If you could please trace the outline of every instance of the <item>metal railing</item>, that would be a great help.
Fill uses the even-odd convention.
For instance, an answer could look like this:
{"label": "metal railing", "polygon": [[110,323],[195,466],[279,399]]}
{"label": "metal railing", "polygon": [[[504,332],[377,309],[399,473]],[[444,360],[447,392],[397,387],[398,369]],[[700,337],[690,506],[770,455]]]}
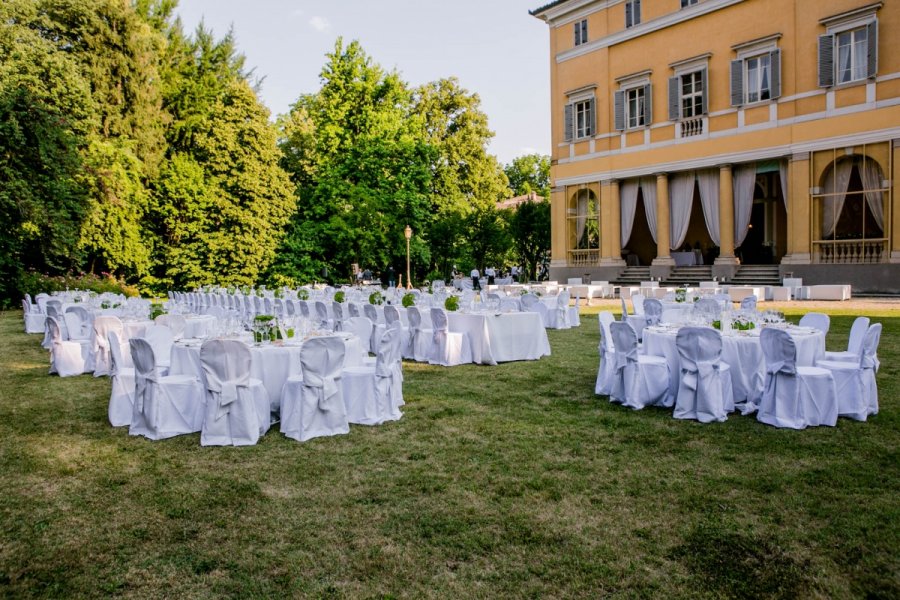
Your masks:
{"label": "metal railing", "polygon": [[875,238],[873,239],[847,240],[825,240],[813,241],[813,262],[819,264],[867,264],[887,262],[889,255],[887,238]]}
{"label": "metal railing", "polygon": [[568,250],[568,266],[591,266],[599,263],[599,249],[589,249],[585,250]]}

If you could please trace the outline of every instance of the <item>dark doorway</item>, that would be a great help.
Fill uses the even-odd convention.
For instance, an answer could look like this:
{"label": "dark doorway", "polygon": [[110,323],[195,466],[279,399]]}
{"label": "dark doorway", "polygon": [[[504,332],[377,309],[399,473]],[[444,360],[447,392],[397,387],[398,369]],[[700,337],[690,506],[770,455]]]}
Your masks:
{"label": "dark doorway", "polygon": [[647,218],[642,190],[639,190],[634,222],[630,238],[624,245],[622,252],[622,257],[629,266],[649,265],[657,255],[657,248],[650,231]]}

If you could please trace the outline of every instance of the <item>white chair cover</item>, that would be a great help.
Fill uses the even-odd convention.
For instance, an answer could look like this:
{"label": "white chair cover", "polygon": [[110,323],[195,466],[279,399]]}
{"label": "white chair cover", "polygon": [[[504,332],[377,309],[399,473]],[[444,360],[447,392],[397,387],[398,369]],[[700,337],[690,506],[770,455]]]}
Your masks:
{"label": "white chair cover", "polygon": [[[158,325],[164,326],[169,328],[173,335],[173,339],[177,340],[182,338],[187,326],[187,322],[184,316],[177,314],[163,314],[156,317],[155,322]],[[210,314],[209,309],[206,314]]]}
{"label": "white chair cover", "polygon": [[628,313],[629,315],[625,298],[620,298],[621,306],[621,318],[622,322],[627,320]]}
{"label": "white chair cover", "polygon": [[523,311],[531,311],[534,306],[540,303],[540,299],[535,294],[531,293],[526,293],[521,296],[520,300],[521,306]]}
{"label": "white chair cover", "polygon": [[344,322],[344,331],[352,333],[360,339],[364,348],[368,351],[370,347],[373,330],[374,327],[370,319],[364,316],[351,317]]}
{"label": "white chair cover", "polygon": [[827,369],[816,367],[797,367],[796,362],[796,346],[788,332],[772,328],[764,328],[760,335],[760,342],[766,365],[766,379],[757,417],[758,421],[778,427],[802,429],[810,425],[836,425],[837,407],[834,378]]}
{"label": "white chair cover", "polygon": [[412,306],[407,309],[407,316],[409,324],[409,342],[402,357],[414,360],[418,362],[427,362],[432,351],[434,336],[433,329],[422,327],[422,315],[417,307]]}
{"label": "white chair cover", "polygon": [[110,367],[109,374],[111,381],[111,392],[108,410],[108,417],[112,426],[117,427],[130,425],[132,421],[135,386],[135,369],[131,366],[131,361],[124,359],[127,355],[130,359],[130,349],[123,351],[123,344],[114,329],[108,332],[108,344],[110,359]]}
{"label": "white chair cover", "polygon": [[348,312],[351,318],[356,317],[362,316],[360,310],[360,305],[355,302],[348,302]]}
{"label": "white chair cover", "polygon": [[817,362],[817,366],[829,370],[834,377],[836,390],[839,415],[862,421],[866,421],[869,415],[875,414],[879,411],[877,388],[875,375],[879,366],[877,353],[882,327],[879,322],[869,326],[863,340],[856,362],[841,360],[822,360]]}
{"label": "white chair cover", "polygon": [[135,370],[135,388],[133,412],[129,431],[129,435],[140,435],[152,440],[164,439],[178,435],[200,431],[203,422],[204,406],[204,397],[202,385],[198,378],[188,375],[162,376],[156,366],[154,349],[146,339],[134,338],[129,341]]}
{"label": "white chair cover", "polygon": [[111,368],[111,361],[109,341],[109,333],[115,333],[118,339],[124,339],[124,330],[122,322],[118,317],[112,316],[102,315],[96,317],[93,324],[93,329],[92,350],[94,358],[94,377],[109,375]]}
{"label": "white chair cover", "polygon": [[303,300],[296,301],[296,305],[300,312],[301,316],[305,318],[310,318],[310,311],[309,306],[307,301]]}
{"label": "white chair cover", "polygon": [[59,324],[55,318],[48,316],[47,321],[50,340],[50,374],[57,374],[61,377],[76,376],[93,370],[92,359],[89,340],[62,340]]}
{"label": "white chair cover", "polygon": [[694,312],[712,320],[718,319],[722,312],[722,308],[719,302],[712,298],[701,298],[694,303]]}
{"label": "white chair cover", "polygon": [[680,358],[681,372],[673,416],[678,419],[695,419],[703,423],[727,420],[727,412],[734,409],[733,392],[729,366],[721,362],[722,345],[721,334],[716,330],[705,327],[681,327],[676,337],[676,347]]}
{"label": "white chair cover", "polygon": [[289,377],[284,386],[281,399],[281,432],[290,438],[301,442],[317,437],[349,433],[349,426],[342,396],[340,377],[344,358],[345,346],[342,340],[336,337],[322,337],[311,339],[303,344],[300,354],[302,377]]}
{"label": "white chair cover", "polygon": [[552,308],[547,310],[547,314],[546,327],[554,329],[569,329],[569,324],[568,319],[570,295],[567,289],[558,293],[556,305]]}
{"label": "white chair cover", "polygon": [[43,333],[45,326],[45,315],[41,312],[37,306],[31,304],[26,294],[26,299],[22,300],[23,310],[23,315],[26,333]]}
{"label": "white chair cover", "polygon": [[595,394],[608,396],[612,393],[612,388],[616,373],[616,369],[615,348],[612,341],[610,326],[615,320],[613,314],[608,311],[603,311],[598,314],[599,327],[600,331],[600,342],[598,346],[600,354],[600,362],[597,379],[595,386]]}
{"label": "white chair cover", "polygon": [[89,314],[83,307],[69,307],[66,311],[63,317],[65,321],[69,340],[90,340],[92,337],[92,320]]}
{"label": "white chair cover", "polygon": [[643,304],[644,314],[646,318],[646,326],[653,326],[657,325],[661,322],[663,310],[663,304],[657,299],[653,298],[649,298],[644,300]]}
{"label": "white chair cover", "polygon": [[376,425],[384,422],[401,418],[400,408],[403,404],[402,391],[402,369],[400,357],[402,332],[399,328],[389,327],[382,338],[374,366],[349,367],[342,371],[342,382],[345,406],[350,424]]}
{"label": "white chair cover", "polygon": [[843,351],[826,351],[824,360],[837,360],[853,362],[857,362],[861,360],[861,354],[863,341],[868,330],[870,321],[868,317],[861,316],[856,318],[853,323],[850,330],[847,350]]}
{"label": "white chair cover", "polygon": [[757,298],[754,294],[743,298],[740,305],[741,309],[752,310],[756,311],[757,307]]}
{"label": "white chair cover", "polygon": [[153,325],[146,328],[142,337],[151,345],[154,353],[155,364],[158,369],[165,374],[168,370],[171,363],[171,353],[174,342],[174,336],[172,332],[168,327],[161,325]]}
{"label": "white chair cover", "polygon": [[830,326],[830,318],[827,314],[815,312],[810,312],[801,317],[798,326],[815,328],[823,333],[827,336]]}
{"label": "white chair cover", "polygon": [[368,304],[364,304],[363,309],[364,315],[372,321],[375,325],[379,324],[379,316],[377,311],[374,305]]}
{"label": "white chair cover", "polygon": [[665,358],[661,357],[638,354],[637,345],[637,334],[628,323],[614,322],[609,325],[615,349],[616,370],[610,395],[610,400],[638,410],[651,405],[665,406],[669,377],[669,370]]}
{"label": "white chair cover", "polygon": [[232,445],[236,446],[255,445],[260,437],[269,429],[271,422],[271,408],[267,392],[261,380],[250,378],[251,364],[251,354],[246,344],[235,340],[213,340],[202,343],[200,354],[200,359],[206,379],[206,409],[201,431],[201,445],[206,446]]}
{"label": "white chair cover", "polygon": [[472,356],[471,343],[467,332],[450,332],[446,311],[439,307],[431,307],[430,312],[433,330],[433,338],[432,353],[429,358],[429,363],[445,366],[451,366],[472,363]]}
{"label": "white chair cover", "polygon": [[581,299],[580,294],[576,294],[574,306],[569,307],[568,311],[568,322],[570,327],[580,327],[580,303]]}
{"label": "white chair cover", "polygon": [[342,303],[336,301],[332,301],[333,327],[333,331],[344,331],[344,324],[345,320]]}
{"label": "white chair cover", "polygon": [[645,297],[640,293],[636,293],[631,296],[633,307],[633,314],[638,315],[644,315],[644,303]]}

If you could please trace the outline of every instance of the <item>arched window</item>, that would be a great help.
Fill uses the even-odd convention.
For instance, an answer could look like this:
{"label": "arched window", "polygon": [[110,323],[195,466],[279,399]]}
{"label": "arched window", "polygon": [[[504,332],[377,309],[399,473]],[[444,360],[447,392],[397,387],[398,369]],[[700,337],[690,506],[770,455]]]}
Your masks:
{"label": "arched window", "polygon": [[567,221],[568,259],[569,265],[582,265],[595,264],[599,261],[600,231],[598,198],[594,190],[587,187],[579,187],[568,190]]}

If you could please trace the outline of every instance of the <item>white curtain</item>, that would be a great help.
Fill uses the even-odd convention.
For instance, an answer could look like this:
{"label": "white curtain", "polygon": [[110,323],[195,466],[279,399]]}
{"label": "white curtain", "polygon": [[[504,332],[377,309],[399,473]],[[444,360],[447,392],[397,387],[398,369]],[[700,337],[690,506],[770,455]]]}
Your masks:
{"label": "white curtain", "polygon": [[[823,205],[822,239],[826,239],[833,234],[843,208],[850,180],[853,165],[851,160],[845,160],[839,162],[832,167],[832,172],[827,175],[825,179],[824,192],[826,196]],[[838,194],[833,196],[827,196],[830,194]]]}
{"label": "white curtain", "polygon": [[653,241],[656,242],[657,237],[656,233],[657,229],[657,198],[656,177],[641,177],[640,184],[648,225]]}
{"label": "white curtain", "polygon": [[620,242],[622,248],[625,248],[631,236],[636,212],[637,199],[639,187],[639,179],[630,179],[620,184],[620,198],[621,206],[620,210],[621,226],[621,235]]}
{"label": "white curtain", "polygon": [[588,215],[588,210],[589,192],[586,190],[582,190],[578,192],[576,207],[576,248],[581,248],[581,241],[584,234]]}
{"label": "white curtain", "polygon": [[786,160],[780,162],[779,167],[779,173],[782,196],[783,201],[786,212],[788,207],[788,191],[787,182],[788,164]]}
{"label": "white curtain", "polygon": [[670,178],[669,191],[670,225],[670,249],[677,249],[683,244],[689,225],[692,205],[695,177],[694,172],[680,173]]}
{"label": "white curtain", "polygon": [[878,164],[873,160],[865,158],[862,163],[860,171],[866,201],[873,216],[880,229],[884,232],[884,219],[883,192],[879,191],[882,187],[882,173]]}
{"label": "white curtain", "polygon": [[757,166],[754,162],[750,164],[741,165],[734,169],[733,176],[734,218],[734,243],[736,248],[742,244],[748,232],[752,211],[753,198],[756,179]]}
{"label": "white curtain", "polygon": [[714,169],[697,172],[697,177],[700,194],[700,198],[705,220],[709,234],[713,242],[717,247],[720,243],[719,188],[719,171]]}

